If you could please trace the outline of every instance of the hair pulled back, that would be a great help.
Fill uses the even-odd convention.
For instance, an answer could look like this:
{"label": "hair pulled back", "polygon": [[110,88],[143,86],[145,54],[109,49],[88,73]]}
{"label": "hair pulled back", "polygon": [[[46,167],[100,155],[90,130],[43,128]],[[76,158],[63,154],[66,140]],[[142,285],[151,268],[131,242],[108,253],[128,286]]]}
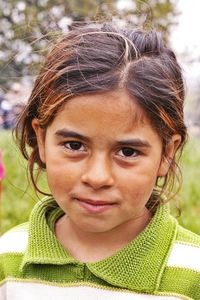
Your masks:
{"label": "hair pulled back", "polygon": [[[180,67],[173,52],[163,44],[160,34],[153,30],[147,32],[140,29],[120,29],[111,24],[92,24],[72,30],[61,39],[57,43],[49,54],[37,78],[27,105],[20,117],[16,129],[16,134],[22,154],[28,160],[31,179],[34,186],[38,190],[34,173],[34,164],[38,165],[40,170],[45,169],[45,165],[40,160],[36,136],[31,124],[34,118],[38,119],[41,127],[45,129],[49,126],[62,106],[71,98],[82,94],[99,93],[120,89],[125,89],[131,97],[135,99],[145,112],[151,123],[163,141],[163,153],[171,137],[175,133],[180,134],[182,139],[179,148],[181,153],[187,134],[183,116],[184,92],[184,86]],[[176,173],[176,157],[170,163],[170,168],[160,187],[156,186],[150,202],[158,200],[160,193],[172,190]]]}

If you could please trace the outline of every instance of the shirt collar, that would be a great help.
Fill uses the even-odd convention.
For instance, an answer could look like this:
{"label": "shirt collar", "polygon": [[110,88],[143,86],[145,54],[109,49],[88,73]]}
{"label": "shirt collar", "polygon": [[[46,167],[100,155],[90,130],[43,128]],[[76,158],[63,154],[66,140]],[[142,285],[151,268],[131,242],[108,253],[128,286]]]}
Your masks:
{"label": "shirt collar", "polygon": [[[157,289],[159,285],[169,252],[176,234],[176,220],[170,216],[168,205],[160,205],[151,221],[142,233],[138,235],[135,239],[125,246],[124,248],[108,258],[95,263],[86,263],[89,270],[98,277],[115,286],[132,290],[151,292]],[[29,223],[29,233],[28,244],[21,266],[21,271],[28,264],[52,264],[56,265],[71,264],[83,264],[72,257],[62,246],[56,238],[50,227],[58,217],[64,214],[53,199],[45,198],[37,203],[32,212]]]}

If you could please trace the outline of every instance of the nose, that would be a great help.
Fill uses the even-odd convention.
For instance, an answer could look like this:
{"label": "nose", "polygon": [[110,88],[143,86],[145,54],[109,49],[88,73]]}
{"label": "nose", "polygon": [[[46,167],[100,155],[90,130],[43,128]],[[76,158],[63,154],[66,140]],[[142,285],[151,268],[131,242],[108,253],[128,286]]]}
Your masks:
{"label": "nose", "polygon": [[107,188],[112,186],[114,182],[114,180],[112,174],[112,169],[110,160],[101,155],[97,155],[94,157],[90,158],[86,164],[85,169],[81,177],[81,179],[83,183],[88,185],[94,189]]}

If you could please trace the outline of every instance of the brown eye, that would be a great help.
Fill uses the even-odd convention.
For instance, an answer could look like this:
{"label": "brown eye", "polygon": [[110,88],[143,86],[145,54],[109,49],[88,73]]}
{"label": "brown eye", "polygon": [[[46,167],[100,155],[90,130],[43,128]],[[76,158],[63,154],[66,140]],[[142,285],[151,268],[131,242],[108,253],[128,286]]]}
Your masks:
{"label": "brown eye", "polygon": [[72,142],[65,142],[64,144],[66,148],[71,150],[74,151],[84,151],[85,148],[84,147],[82,143],[80,142],[74,141],[70,141]]}
{"label": "brown eye", "polygon": [[139,153],[140,152],[132,148],[126,147],[125,147],[123,148],[119,151],[119,155],[123,157],[136,157]]}
{"label": "brown eye", "polygon": [[123,155],[126,156],[132,156],[133,155],[135,151],[133,149],[129,148],[123,148],[122,151]]}

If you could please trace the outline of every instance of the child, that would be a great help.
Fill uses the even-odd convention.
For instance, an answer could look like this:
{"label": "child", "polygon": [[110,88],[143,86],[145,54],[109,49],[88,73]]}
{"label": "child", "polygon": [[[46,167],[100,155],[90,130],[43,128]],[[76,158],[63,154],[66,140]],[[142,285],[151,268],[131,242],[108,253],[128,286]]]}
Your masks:
{"label": "child", "polygon": [[30,174],[35,188],[39,190],[36,180],[38,174],[34,174],[35,165],[46,172],[51,196],[39,201],[32,211],[28,224],[23,224],[3,235],[0,241],[0,300],[45,299],[95,300],[104,299],[200,299],[200,237],[182,228],[170,214],[167,202],[172,196],[172,190],[177,168],[177,153],[182,151],[187,135],[183,117],[184,88],[180,67],[173,52],[164,45],[159,34],[154,31],[146,32],[139,30],[120,29],[111,24],[95,25],[90,25],[72,30],[58,42],[48,56],[37,78],[29,101],[19,120],[16,131],[22,153],[28,161]]}

